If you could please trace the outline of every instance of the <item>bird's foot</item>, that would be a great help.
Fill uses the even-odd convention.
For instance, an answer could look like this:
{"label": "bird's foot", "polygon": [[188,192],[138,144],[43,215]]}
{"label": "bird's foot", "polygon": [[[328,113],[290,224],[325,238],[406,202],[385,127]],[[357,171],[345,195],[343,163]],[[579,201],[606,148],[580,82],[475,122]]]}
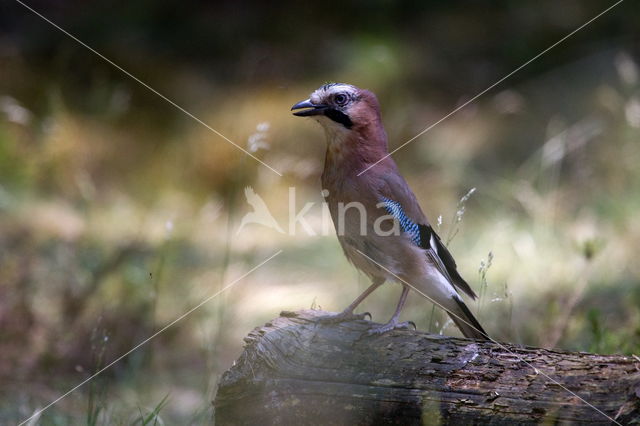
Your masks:
{"label": "bird's foot", "polygon": [[362,320],[368,317],[371,319],[371,314],[368,312],[357,314],[351,311],[345,311],[338,313],[334,313],[318,317],[316,320],[320,323],[327,323],[332,324],[349,321],[358,320]]}
{"label": "bird's foot", "polygon": [[393,330],[399,329],[404,330],[412,328],[415,330],[416,326],[414,322],[410,321],[403,322],[391,321],[389,323],[379,326],[373,327],[366,331],[369,336],[376,335],[380,335]]}

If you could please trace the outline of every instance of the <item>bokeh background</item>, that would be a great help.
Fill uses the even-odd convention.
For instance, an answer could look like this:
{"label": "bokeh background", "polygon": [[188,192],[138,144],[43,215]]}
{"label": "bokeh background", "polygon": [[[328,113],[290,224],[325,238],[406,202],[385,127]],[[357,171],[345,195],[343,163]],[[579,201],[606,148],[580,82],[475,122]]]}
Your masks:
{"label": "bokeh background", "polygon": [[[284,311],[312,307],[338,311],[369,284],[345,260],[332,230],[323,233],[319,178],[326,146],[318,124],[291,116],[288,108],[327,81],[347,82],[373,90],[379,96],[391,148],[398,146],[614,3],[610,1],[374,1],[338,2],[70,1],[26,1],[35,9],[283,174],[278,176],[13,0],[0,2],[0,424],[18,423],[277,251],[283,253],[34,419],[37,424],[209,424],[217,379],[241,352],[243,335]],[[628,354],[640,353],[640,189],[640,91],[638,2],[626,1],[393,155],[423,206],[448,243],[463,274],[482,295],[472,306],[487,330],[499,340],[559,349]],[[459,335],[445,316],[420,296],[412,295],[403,316],[430,332]],[[252,210],[243,196],[247,185],[263,198],[284,232],[252,224],[240,229],[241,218]],[[376,321],[385,322],[393,311],[400,287],[389,284],[363,303]],[[295,211],[315,202],[305,217],[317,234],[312,236],[300,226],[289,233],[290,188],[296,188]]]}

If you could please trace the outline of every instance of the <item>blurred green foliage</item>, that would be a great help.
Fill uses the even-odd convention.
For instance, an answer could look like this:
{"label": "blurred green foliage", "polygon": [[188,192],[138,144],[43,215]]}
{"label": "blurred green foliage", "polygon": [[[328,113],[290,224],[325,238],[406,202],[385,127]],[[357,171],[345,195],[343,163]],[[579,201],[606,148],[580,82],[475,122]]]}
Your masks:
{"label": "blurred green foliage", "polygon": [[[42,414],[41,424],[153,424],[158,417],[171,424],[207,424],[217,378],[239,354],[245,333],[284,310],[314,306],[336,311],[368,284],[345,262],[334,235],[309,236],[300,228],[291,236],[254,225],[238,232],[239,220],[250,210],[243,197],[244,186],[253,186],[285,230],[289,214],[288,187],[296,187],[297,209],[309,200],[317,203],[308,216],[316,226],[321,218],[319,183],[325,137],[313,123],[291,117],[288,108],[325,81],[344,81],[371,89],[379,95],[391,148],[410,138],[609,6],[595,1],[312,2],[65,2],[28,2],[40,12],[243,147],[283,173],[280,178],[18,4],[0,3],[0,402],[0,423],[21,421],[278,250],[284,253]],[[574,350],[631,354],[640,352],[640,268],[635,258],[640,238],[640,77],[636,2],[625,2],[394,155],[433,223],[442,215],[441,235],[455,235],[450,246],[464,275],[483,296],[474,308],[493,336],[502,340]],[[422,329],[454,335],[458,332],[426,301],[413,296],[404,315]],[[399,289],[389,284],[363,304],[376,321],[386,322]],[[478,189],[466,202],[463,221],[455,221],[459,198],[473,187]]]}

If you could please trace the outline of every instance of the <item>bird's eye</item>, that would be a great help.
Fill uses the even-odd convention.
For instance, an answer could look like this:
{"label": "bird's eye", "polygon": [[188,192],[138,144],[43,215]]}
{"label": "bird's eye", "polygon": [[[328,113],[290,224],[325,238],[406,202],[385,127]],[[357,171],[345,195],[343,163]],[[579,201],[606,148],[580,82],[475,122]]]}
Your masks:
{"label": "bird's eye", "polygon": [[334,102],[339,106],[343,106],[347,103],[348,99],[347,95],[341,93],[334,95]]}

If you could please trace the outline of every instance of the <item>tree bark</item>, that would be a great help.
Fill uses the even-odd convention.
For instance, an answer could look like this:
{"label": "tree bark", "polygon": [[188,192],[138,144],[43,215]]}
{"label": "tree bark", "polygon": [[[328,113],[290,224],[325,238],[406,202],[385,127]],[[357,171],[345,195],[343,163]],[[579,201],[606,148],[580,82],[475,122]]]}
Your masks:
{"label": "tree bark", "polygon": [[238,361],[222,377],[214,404],[216,425],[303,425],[332,424],[336,425],[423,424],[532,424],[542,423],[616,424],[640,423],[640,358],[565,352],[428,334],[423,332],[400,330],[377,336],[366,335],[373,322],[358,320],[332,324],[318,323],[317,318],[327,312],[306,310],[298,312],[283,312],[280,317],[254,330],[245,338],[246,346]]}

